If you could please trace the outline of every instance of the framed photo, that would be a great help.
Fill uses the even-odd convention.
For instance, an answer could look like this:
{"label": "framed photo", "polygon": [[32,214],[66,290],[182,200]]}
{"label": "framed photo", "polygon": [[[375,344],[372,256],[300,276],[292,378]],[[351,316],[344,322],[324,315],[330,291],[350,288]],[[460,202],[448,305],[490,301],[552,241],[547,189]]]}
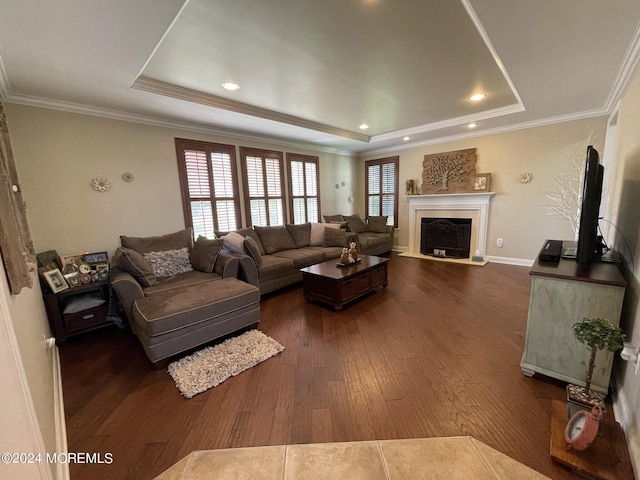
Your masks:
{"label": "framed photo", "polygon": [[64,277],[70,287],[73,288],[81,285],[80,276],[78,272],[71,272],[73,273],[65,274]]}
{"label": "framed photo", "polygon": [[60,270],[57,268],[46,272],[45,271],[43,275],[47,282],[53,293],[57,293],[64,290],[70,288]]}
{"label": "framed photo", "polygon": [[476,174],[472,181],[472,191],[490,191],[491,175],[490,173],[482,173],[480,174]]}
{"label": "framed photo", "polygon": [[72,264],[76,262],[76,260],[84,261],[87,254],[87,252],[83,252],[85,253],[78,253],[62,255],[60,258],[61,259],[62,267],[63,267],[68,264]]}
{"label": "framed photo", "polygon": [[89,253],[85,255],[84,260],[88,263],[103,263],[108,261],[108,256],[107,252],[98,252],[96,253]]}
{"label": "framed photo", "polygon": [[55,250],[51,250],[39,253],[36,255],[38,267],[42,267],[61,268],[62,266],[61,261],[59,256]]}

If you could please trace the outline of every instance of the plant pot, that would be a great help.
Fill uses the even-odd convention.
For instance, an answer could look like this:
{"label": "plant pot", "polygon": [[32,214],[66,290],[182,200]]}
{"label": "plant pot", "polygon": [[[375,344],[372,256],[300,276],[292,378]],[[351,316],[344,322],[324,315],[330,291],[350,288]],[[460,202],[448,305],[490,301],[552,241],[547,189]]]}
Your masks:
{"label": "plant pot", "polygon": [[[584,387],[571,384],[567,384],[566,388],[567,402],[567,419],[570,419],[578,410],[592,411],[594,405],[598,405],[601,407],[603,415],[606,414],[605,398],[605,394],[596,392],[591,389],[588,395],[586,393]],[[604,422],[601,421],[599,426],[598,435],[604,435]]]}

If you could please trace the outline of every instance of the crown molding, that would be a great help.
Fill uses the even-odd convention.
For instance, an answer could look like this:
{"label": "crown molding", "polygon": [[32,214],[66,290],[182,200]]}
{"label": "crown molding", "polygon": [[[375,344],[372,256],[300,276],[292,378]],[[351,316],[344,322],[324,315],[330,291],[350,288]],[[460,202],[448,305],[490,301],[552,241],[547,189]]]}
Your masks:
{"label": "crown molding", "polygon": [[140,90],[203,105],[274,121],[329,134],[357,141],[369,143],[369,136],[287,114],[251,105],[234,100],[206,93],[141,76],[139,76],[130,87]]}
{"label": "crown molding", "polygon": [[615,80],[611,89],[605,105],[608,112],[612,113],[617,105],[625,90],[640,59],[640,22],[636,27],[633,38],[628,47]]}
{"label": "crown molding", "polygon": [[465,124],[471,122],[484,120],[495,117],[508,115],[525,111],[523,104],[514,104],[474,114],[454,118],[442,121],[409,128],[407,129],[372,136],[370,140],[371,144],[382,141],[394,139],[408,135],[413,135],[441,129]]}
{"label": "crown molding", "polygon": [[210,135],[217,135],[244,141],[261,142],[284,147],[308,150],[357,158],[357,153],[336,148],[322,146],[314,143],[296,142],[280,138],[217,128],[195,123],[173,121],[155,117],[142,115],[67,102],[58,101],[37,97],[17,95],[8,95],[5,99],[6,103],[14,104],[60,111],[109,119],[185,131]]}
{"label": "crown molding", "polygon": [[419,141],[393,146],[359,152],[359,158],[363,158],[366,156],[384,154],[428,146],[498,134],[556,124],[608,115],[610,113],[604,108],[543,119],[481,130],[476,130],[469,132]]}

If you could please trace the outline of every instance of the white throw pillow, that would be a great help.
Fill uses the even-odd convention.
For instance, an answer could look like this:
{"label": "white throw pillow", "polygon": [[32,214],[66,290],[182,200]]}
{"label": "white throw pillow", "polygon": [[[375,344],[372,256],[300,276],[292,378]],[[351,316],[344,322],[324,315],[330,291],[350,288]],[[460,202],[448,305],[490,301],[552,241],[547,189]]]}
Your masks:
{"label": "white throw pillow", "polygon": [[229,252],[236,253],[245,253],[244,244],[244,237],[236,232],[230,232],[222,237],[221,237],[224,241],[224,246]]}
{"label": "white throw pillow", "polygon": [[310,233],[310,246],[323,246],[324,234],[325,228],[340,229],[340,223],[312,223]]}
{"label": "white throw pillow", "polygon": [[188,248],[184,247],[180,249],[144,253],[144,258],[151,266],[157,278],[158,277],[166,277],[193,270],[190,260],[190,256]]}

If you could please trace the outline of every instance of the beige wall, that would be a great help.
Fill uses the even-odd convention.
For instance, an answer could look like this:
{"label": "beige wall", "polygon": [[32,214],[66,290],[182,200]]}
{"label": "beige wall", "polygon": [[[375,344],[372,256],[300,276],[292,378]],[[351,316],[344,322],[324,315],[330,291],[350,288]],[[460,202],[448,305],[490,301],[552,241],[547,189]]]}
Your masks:
{"label": "beige wall", "polygon": [[[606,117],[563,123],[433,145],[366,156],[363,160],[399,155],[400,161],[399,183],[401,192],[399,207],[399,227],[395,243],[400,247],[408,247],[408,202],[402,196],[406,179],[413,179],[421,183],[423,155],[470,148],[477,148],[477,173],[491,172],[492,178],[492,191],[496,193],[491,199],[488,224],[487,255],[509,261],[532,260],[536,257],[545,239],[574,239],[574,234],[568,221],[547,216],[549,202],[544,192],[555,191],[554,173],[569,171],[572,157],[577,157],[583,163],[590,132],[595,131],[591,138],[597,148],[602,151],[605,137]],[[519,176],[524,172],[533,173],[533,181],[527,184],[519,183]],[[496,240],[499,236],[505,240],[503,248],[496,248]],[[359,175],[364,178],[363,162],[361,162]],[[358,206],[360,211],[365,211],[362,198]]]}
{"label": "beige wall", "polygon": [[[627,267],[627,278],[629,282],[625,299],[621,324],[629,340],[636,345],[640,345],[640,310],[639,306],[640,288],[640,145],[640,67],[637,67],[634,76],[621,100],[617,119],[618,131],[615,158],[619,166],[616,187],[616,197],[620,199],[616,209],[618,213],[615,222],[623,235],[618,235],[615,246],[625,256]],[[634,373],[633,366],[616,358],[614,369],[619,389],[615,405],[616,417],[625,430],[636,475],[640,475],[640,377]]]}
{"label": "beige wall", "polygon": [[[28,209],[27,213],[36,251],[55,249],[60,254],[88,251],[113,251],[119,244],[119,235],[146,236],[166,233],[184,228],[174,138],[178,137],[320,156],[321,202],[322,213],[333,213],[351,208],[347,200],[352,193],[356,165],[354,160],[347,156],[249,140],[204,134],[30,107],[7,105],[14,153]],[[97,176],[107,177],[112,183],[111,191],[97,194],[90,186],[91,179]],[[132,172],[135,178],[130,184],[120,179],[123,172]]]}

